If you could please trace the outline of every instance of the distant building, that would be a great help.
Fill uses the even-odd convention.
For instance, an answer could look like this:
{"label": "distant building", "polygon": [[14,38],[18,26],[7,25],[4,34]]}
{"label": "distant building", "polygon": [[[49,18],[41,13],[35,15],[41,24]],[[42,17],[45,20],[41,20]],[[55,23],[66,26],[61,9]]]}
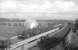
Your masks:
{"label": "distant building", "polygon": [[16,19],[12,20],[0,18],[0,26],[6,26],[15,27],[19,27],[24,26],[25,20],[20,20]]}

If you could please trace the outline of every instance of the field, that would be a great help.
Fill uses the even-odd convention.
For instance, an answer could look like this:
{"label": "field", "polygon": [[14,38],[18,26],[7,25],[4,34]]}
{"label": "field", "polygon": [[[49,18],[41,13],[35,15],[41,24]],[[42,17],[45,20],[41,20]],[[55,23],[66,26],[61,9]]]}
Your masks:
{"label": "field", "polygon": [[16,35],[17,30],[22,30],[24,29],[20,27],[18,28],[14,27],[10,27],[6,26],[8,27],[4,26],[0,26],[0,36],[3,36],[9,38]]}
{"label": "field", "polygon": [[[18,26],[17,28],[16,26],[4,26],[4,25],[0,25],[0,36],[6,37],[6,38],[10,38],[17,35],[17,33],[20,33],[22,31],[27,28],[23,26],[20,27]],[[70,22],[65,20],[37,20],[37,22],[40,24],[40,29],[41,31],[40,32],[45,32],[46,30],[50,30],[50,29],[56,28],[53,26],[60,24],[64,25],[65,23]],[[15,21],[13,20],[13,21],[10,21],[10,20],[0,20],[0,22],[5,22],[5,23],[8,23],[8,22],[13,22],[13,21],[18,23],[19,21],[17,20],[17,21]],[[17,39],[11,41],[12,43],[15,43],[20,40]],[[34,33],[38,33],[39,30],[35,31]],[[25,31],[26,32],[25,34],[26,34],[27,37],[27,34],[29,32]],[[20,22],[22,22],[21,20]],[[23,22],[24,22],[24,21]],[[63,26],[62,26],[63,27]],[[32,32],[33,33],[33,32]]]}
{"label": "field", "polygon": [[[18,34],[16,33],[17,31],[25,29],[24,27],[16,27],[6,26],[2,26],[1,24],[0,29],[0,36],[8,37],[9,38],[16,35]],[[41,27],[45,26],[46,27],[48,23],[51,25],[56,25],[57,24],[67,22],[65,21],[60,21],[62,22],[55,20],[56,21],[52,20],[38,20],[38,22],[43,26]],[[0,19],[0,22],[6,22],[6,20],[1,21]]]}

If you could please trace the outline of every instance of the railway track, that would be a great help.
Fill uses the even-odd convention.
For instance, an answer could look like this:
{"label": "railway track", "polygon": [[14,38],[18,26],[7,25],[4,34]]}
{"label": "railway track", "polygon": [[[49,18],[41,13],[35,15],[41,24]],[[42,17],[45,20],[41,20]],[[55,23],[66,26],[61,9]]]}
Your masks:
{"label": "railway track", "polygon": [[[66,25],[62,29],[59,29],[59,28],[55,28],[56,29],[50,30],[51,31],[45,32],[45,33],[41,33],[41,34],[35,36],[16,43],[11,45],[11,47],[10,50],[15,50],[18,49],[18,47],[23,46],[23,48],[22,49],[24,50],[24,49],[27,50],[29,48],[36,45],[37,43],[43,35],[44,36],[48,35],[48,34],[51,34],[51,36],[55,35],[55,32],[58,32],[64,29],[64,28],[68,26]],[[18,36],[15,36],[9,39],[12,39],[12,40],[18,37]],[[23,49],[23,48],[25,48]],[[56,33],[57,34],[57,33]]]}
{"label": "railway track", "polygon": [[11,50],[18,47],[22,45],[27,44],[33,40],[39,39],[41,37],[47,35],[47,34],[55,31],[59,29],[60,28],[55,28],[57,29],[54,29],[50,31],[43,33],[39,35],[37,35],[33,37],[27,39],[16,43],[16,44],[11,45],[12,48],[9,50]]}

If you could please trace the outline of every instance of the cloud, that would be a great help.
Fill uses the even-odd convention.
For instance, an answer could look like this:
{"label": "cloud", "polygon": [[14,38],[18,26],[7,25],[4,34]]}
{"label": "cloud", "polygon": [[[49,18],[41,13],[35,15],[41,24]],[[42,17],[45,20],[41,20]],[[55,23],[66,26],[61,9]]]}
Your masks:
{"label": "cloud", "polygon": [[[27,16],[35,16],[44,15],[43,13],[45,13],[45,16],[47,15],[48,17],[48,13],[59,13],[70,12],[78,10],[77,8],[78,8],[76,4],[74,2],[70,1],[60,1],[62,0],[51,2],[46,0],[46,2],[45,0],[43,4],[31,3],[24,4],[26,3],[23,4],[22,2],[18,1],[7,1],[0,3],[0,12],[7,12],[9,13],[10,16],[14,15],[17,16],[25,16],[23,17]],[[10,12],[19,12],[16,14],[12,14],[8,12]],[[19,15],[19,14],[20,14],[21,15]],[[31,14],[32,15],[30,15],[30,14]],[[21,18],[22,18],[22,17],[21,17]]]}
{"label": "cloud", "polygon": [[[23,4],[20,2],[11,1],[7,1],[2,3],[0,5],[1,8],[0,9],[4,11],[13,11],[11,10],[15,11],[13,10],[18,11],[22,12],[20,11],[25,12],[46,12],[51,11],[52,13],[55,12],[59,12],[63,11],[61,12],[67,11],[71,11],[71,8],[76,4],[71,1],[63,1],[65,2],[60,1],[56,1],[53,3],[48,1],[44,1],[46,2],[41,5],[36,4],[32,3],[28,4]],[[60,10],[62,11],[59,11]]]}
{"label": "cloud", "polygon": [[74,5],[75,7],[75,3],[74,3],[71,1],[67,2],[69,1],[61,2],[57,1],[59,2],[54,3],[58,6],[56,7],[60,7],[58,8],[64,11],[64,12],[69,11],[73,11],[71,10]]}

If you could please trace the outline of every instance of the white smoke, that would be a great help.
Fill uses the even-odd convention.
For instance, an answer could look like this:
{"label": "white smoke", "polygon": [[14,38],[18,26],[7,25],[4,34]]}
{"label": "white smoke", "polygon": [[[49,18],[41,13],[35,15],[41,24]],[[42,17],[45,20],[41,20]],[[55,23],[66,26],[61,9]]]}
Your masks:
{"label": "white smoke", "polygon": [[38,26],[38,22],[36,20],[32,19],[28,19],[27,21],[26,19],[25,26],[27,29],[32,29],[37,27]]}

